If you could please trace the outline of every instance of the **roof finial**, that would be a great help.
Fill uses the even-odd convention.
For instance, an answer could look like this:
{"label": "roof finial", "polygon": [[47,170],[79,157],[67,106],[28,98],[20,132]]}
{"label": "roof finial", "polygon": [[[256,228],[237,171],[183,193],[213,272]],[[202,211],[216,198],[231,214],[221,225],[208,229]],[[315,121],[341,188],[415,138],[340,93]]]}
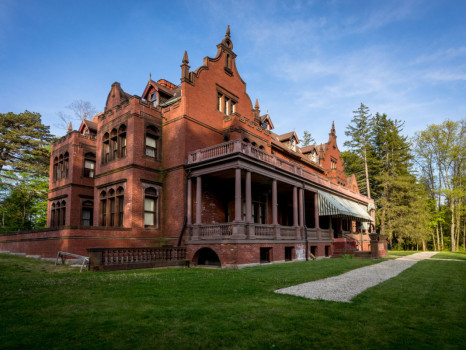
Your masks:
{"label": "roof finial", "polygon": [[259,108],[259,103],[257,98],[255,104],[255,109],[258,110]]}
{"label": "roof finial", "polygon": [[153,80],[151,78],[151,73],[150,71],[150,76],[149,81]]}
{"label": "roof finial", "polygon": [[70,120],[67,131],[67,133],[71,133],[72,131],[72,124]]}
{"label": "roof finial", "polygon": [[183,64],[188,64],[189,62],[187,51],[185,49],[185,51],[182,61]]}
{"label": "roof finial", "polygon": [[225,36],[229,38],[230,36],[230,25],[227,26],[226,35]]}
{"label": "roof finial", "polygon": [[332,125],[331,132],[333,134],[335,134],[335,130],[334,121],[332,121]]}

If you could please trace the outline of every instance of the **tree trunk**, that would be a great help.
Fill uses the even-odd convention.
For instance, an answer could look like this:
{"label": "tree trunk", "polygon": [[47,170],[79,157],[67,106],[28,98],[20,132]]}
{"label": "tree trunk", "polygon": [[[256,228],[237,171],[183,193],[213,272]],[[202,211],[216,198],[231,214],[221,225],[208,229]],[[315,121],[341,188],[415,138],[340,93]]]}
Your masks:
{"label": "tree trunk", "polygon": [[435,232],[431,231],[433,242],[433,250],[435,251],[437,250],[436,246],[436,242],[434,233]]}
{"label": "tree trunk", "polygon": [[455,219],[454,215],[455,209],[454,199],[451,199],[450,203],[451,217],[451,232],[450,230],[451,236],[451,251],[454,252],[456,251],[455,232]]}
{"label": "tree trunk", "polygon": [[437,245],[437,250],[440,250],[440,242],[439,227],[439,223],[437,223],[436,228]]}
{"label": "tree trunk", "polygon": [[441,224],[440,225],[441,242],[441,249],[443,252],[444,248],[444,243],[443,228]]}
{"label": "tree trunk", "polygon": [[422,240],[423,251],[426,251],[427,249],[427,243],[425,239]]}

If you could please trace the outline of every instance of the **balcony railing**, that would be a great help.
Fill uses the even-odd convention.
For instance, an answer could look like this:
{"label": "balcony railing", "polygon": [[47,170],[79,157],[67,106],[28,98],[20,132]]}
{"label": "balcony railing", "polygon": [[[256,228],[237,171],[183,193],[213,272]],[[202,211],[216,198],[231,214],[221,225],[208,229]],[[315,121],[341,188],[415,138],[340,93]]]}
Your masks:
{"label": "balcony railing", "polygon": [[[244,240],[258,240],[262,239],[273,240],[304,240],[304,227],[283,226],[279,225],[259,224],[247,224],[243,222],[238,223],[232,222],[230,223],[206,224],[188,226],[188,241],[219,240],[223,241],[239,239]],[[309,240],[332,240],[332,230],[309,228],[307,230]]]}
{"label": "balcony railing", "polygon": [[197,150],[188,154],[188,164],[193,164],[236,153],[242,153],[276,167],[280,169],[302,177],[321,186],[329,189],[363,201],[367,203],[370,200],[366,197],[349,189],[334,183],[329,180],[322,175],[308,170],[298,165],[287,161],[253,146],[249,143],[244,142],[237,138],[236,140],[230,141],[207,148]]}

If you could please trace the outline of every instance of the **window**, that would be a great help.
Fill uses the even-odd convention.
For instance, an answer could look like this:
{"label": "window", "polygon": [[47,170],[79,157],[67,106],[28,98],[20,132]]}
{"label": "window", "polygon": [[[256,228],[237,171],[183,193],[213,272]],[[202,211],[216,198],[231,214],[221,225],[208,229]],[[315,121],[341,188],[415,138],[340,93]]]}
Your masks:
{"label": "window", "polygon": [[217,93],[217,110],[224,113],[224,114],[229,115],[233,113],[236,113],[236,108],[237,102],[221,93]]}
{"label": "window", "polygon": [[94,178],[95,176],[95,154],[93,153],[87,153],[85,154],[84,167],[84,177],[90,178]]}
{"label": "window", "polygon": [[331,159],[331,169],[336,169],[337,161],[335,159]]}
{"label": "window", "polygon": [[116,212],[115,203],[115,191],[112,189],[111,189],[108,194],[108,198],[110,213],[110,219],[109,226],[114,227],[115,225],[115,216]]}
{"label": "window", "polygon": [[61,220],[61,206],[59,201],[56,205],[56,209],[55,218],[54,227],[56,227],[60,226]]}
{"label": "window", "polygon": [[151,227],[157,226],[157,204],[158,196],[157,191],[154,187],[150,187],[145,190],[144,207],[144,227]]}
{"label": "window", "polygon": [[127,153],[126,142],[126,127],[125,125],[121,125],[119,129],[118,135],[119,153],[119,157],[123,158],[124,157],[125,157]]}
{"label": "window", "polygon": [[158,129],[153,126],[152,126],[147,127],[145,142],[145,152],[146,156],[147,156],[157,159],[157,149]]}
{"label": "window", "polygon": [[56,157],[54,158],[53,171],[53,179],[54,181],[58,180],[59,176],[58,175],[58,157]]}
{"label": "window", "polygon": [[82,205],[81,225],[84,226],[92,226],[93,224],[93,202],[91,201],[84,201]]}
{"label": "window", "polygon": [[53,227],[57,226],[56,223],[56,207],[55,203],[52,203],[51,208],[51,219],[50,226]]}
{"label": "window", "polygon": [[293,137],[292,139],[291,137],[290,142],[290,148],[295,151],[296,149],[296,143]]}
{"label": "window", "polygon": [[117,218],[118,222],[117,226],[122,227],[124,226],[124,189],[121,187],[120,186],[117,190]]}
{"label": "window", "polygon": [[69,167],[69,154],[67,151],[64,156],[63,173],[63,177],[61,178],[66,178],[68,177]]}
{"label": "window", "polygon": [[104,191],[102,191],[100,195],[100,221],[100,226],[106,226],[107,224],[107,205],[106,192]]}
{"label": "window", "polygon": [[117,159],[118,155],[118,148],[117,137],[117,133],[116,129],[113,129],[111,133],[110,145],[111,153],[110,160],[114,160]]}
{"label": "window", "polygon": [[103,150],[102,163],[105,164],[109,162],[110,160],[110,145],[109,134],[107,133],[105,133],[103,137]]}
{"label": "window", "polygon": [[311,160],[316,163],[317,163],[317,154],[314,150],[314,152],[312,152],[311,156]]}

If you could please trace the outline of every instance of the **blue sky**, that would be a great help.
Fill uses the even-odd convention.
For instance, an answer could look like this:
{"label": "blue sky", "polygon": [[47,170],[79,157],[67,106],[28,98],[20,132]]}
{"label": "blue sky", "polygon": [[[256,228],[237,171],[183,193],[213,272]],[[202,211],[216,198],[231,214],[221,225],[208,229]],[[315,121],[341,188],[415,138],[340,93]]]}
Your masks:
{"label": "blue sky", "polygon": [[40,113],[55,134],[62,135],[66,131],[56,126],[60,123],[58,112],[71,113],[66,107],[76,99],[88,100],[101,112],[112,82],[118,81],[127,93],[141,95],[151,72],[154,80],[164,78],[179,85],[180,65],[184,50],[188,51],[192,71],[201,65],[204,56],[213,57],[229,23],[239,73],[247,85],[247,91],[253,102],[258,97],[262,112],[269,111],[275,126],[275,132],[281,134],[295,129],[300,137],[304,130],[309,130],[318,142],[325,142],[334,119],[340,147],[345,139],[344,131],[361,101],[373,112],[386,113],[389,117],[405,121],[405,133],[409,136],[433,123],[440,123],[446,119],[460,120],[466,116],[466,1],[243,1],[64,1],[26,1],[0,0],[0,112],[21,112],[26,109]]}

